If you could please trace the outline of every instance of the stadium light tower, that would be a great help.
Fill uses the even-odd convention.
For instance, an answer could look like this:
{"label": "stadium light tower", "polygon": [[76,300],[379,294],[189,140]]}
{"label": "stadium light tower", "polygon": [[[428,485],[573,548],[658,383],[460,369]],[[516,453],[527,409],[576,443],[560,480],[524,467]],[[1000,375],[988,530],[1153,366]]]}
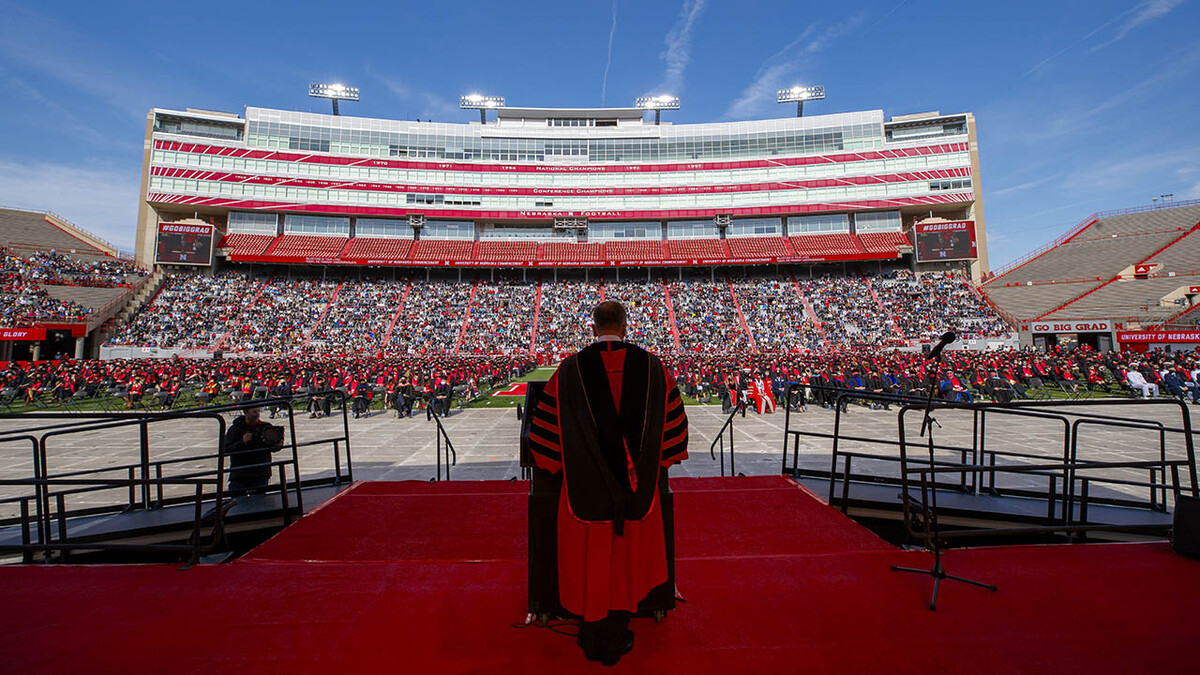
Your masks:
{"label": "stadium light tower", "polygon": [[335,83],[310,83],[309,92],[310,97],[331,99],[332,103],[333,115],[339,115],[338,100],[359,101],[359,88]]}
{"label": "stadium light tower", "polygon": [[505,107],[505,97],[501,96],[492,96],[477,94],[469,94],[460,97],[460,109],[479,109],[481,118],[481,124],[486,124],[486,110],[493,109]]}
{"label": "stadium light tower", "polygon": [[825,98],[824,85],[814,85],[812,86],[794,86],[788,89],[784,89],[778,90],[777,97],[777,103],[786,103],[795,102],[797,105],[797,117],[803,117],[803,105],[805,101],[820,100]]}
{"label": "stadium light tower", "polygon": [[639,97],[635,100],[635,107],[643,109],[651,109],[655,111],[655,124],[660,125],[660,115],[662,110],[680,110],[680,100],[678,96],[664,95],[657,96]]}

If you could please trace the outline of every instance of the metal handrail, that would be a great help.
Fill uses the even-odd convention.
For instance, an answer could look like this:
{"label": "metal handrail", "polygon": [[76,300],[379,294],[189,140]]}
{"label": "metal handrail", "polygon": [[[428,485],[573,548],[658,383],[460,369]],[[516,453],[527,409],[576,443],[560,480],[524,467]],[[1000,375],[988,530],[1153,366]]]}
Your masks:
{"label": "metal handrail", "polygon": [[729,414],[725,422],[710,445],[710,457],[716,461],[715,447],[720,446],[720,476],[725,477],[725,455],[724,436],[727,428],[729,432],[730,475],[736,475],[734,448],[734,432],[733,421],[735,416],[740,412],[744,419],[746,412],[746,402],[742,399]]}
{"label": "metal handrail", "polygon": [[427,409],[431,418],[436,424],[435,434],[436,446],[436,475],[430,482],[442,481],[442,473],[443,439],[446,449],[445,474],[445,480],[450,481],[450,466],[456,466],[457,456],[449,436],[441,422],[441,416],[437,411],[434,401],[429,401]]}
{"label": "metal handrail", "polygon": [[[87,539],[70,539],[67,531],[69,515],[65,508],[64,496],[82,491],[126,487],[132,488],[143,482],[142,477],[124,480],[64,478],[0,479],[0,486],[32,485],[46,502],[53,496],[56,507],[55,512],[42,511],[40,502],[37,510],[31,513],[27,505],[27,500],[43,501],[34,497],[23,497],[20,521],[21,544],[0,544],[0,552],[22,552],[24,562],[32,562],[34,553],[41,552],[47,561],[52,551],[58,551],[65,562],[70,552],[79,550],[110,551],[180,552],[189,554],[183,570],[195,565],[203,554],[213,551],[223,538],[226,501],[219,478],[159,478],[149,479],[162,489],[162,485],[189,485],[195,488],[192,500],[194,504],[192,530],[185,544],[112,543]],[[211,516],[209,542],[203,546],[201,532]],[[214,509],[207,516],[203,509],[206,496],[214,499]],[[87,487],[73,490],[50,490],[55,485],[79,485]],[[204,486],[216,486],[216,493],[205,493]]]}
{"label": "metal handrail", "polygon": [[[1040,401],[1011,404],[943,403],[938,409],[970,410],[978,417],[981,411],[1003,414],[1036,414],[1061,420],[1068,428],[1062,462],[1009,465],[996,465],[994,452],[990,462],[986,462],[986,450],[968,463],[965,458],[957,465],[934,461],[936,447],[932,429],[922,443],[924,450],[917,461],[910,457],[905,422],[906,415],[914,411],[925,412],[922,405],[906,405],[897,415],[901,466],[901,500],[906,531],[910,536],[921,539],[936,552],[942,540],[952,537],[987,535],[1066,532],[1082,534],[1094,530],[1144,531],[1162,529],[1162,524],[1120,525],[1087,522],[1086,507],[1092,500],[1086,492],[1091,482],[1125,484],[1150,488],[1150,510],[1164,511],[1168,486],[1177,496],[1184,488],[1179,475],[1180,467],[1187,470],[1187,487],[1193,496],[1200,495],[1190,416],[1185,404],[1178,401],[1132,400],[1091,401]],[[977,486],[981,476],[987,475],[993,487],[997,473],[1027,473],[1051,476],[1050,488],[1045,494],[1048,504],[1047,523],[998,529],[975,528],[943,534],[938,524],[937,493],[942,486],[935,481],[938,474],[958,474],[962,484],[969,474]],[[1078,460],[1078,429],[1085,424],[1158,431],[1162,443],[1159,459],[1118,462]],[[1096,405],[1140,406],[1151,405],[1169,405],[1180,411],[1183,426],[1176,431],[1182,434],[1186,456],[1182,459],[1165,459],[1165,435],[1169,429],[1158,423],[1067,410],[1053,411],[1054,408],[1084,408]],[[1076,476],[1078,471],[1143,467],[1151,472],[1149,482],[1107,477]],[[1062,480],[1062,518],[1055,519],[1055,502],[1059,497],[1055,479],[1060,473]],[[919,496],[913,494],[911,480],[914,476],[920,479]],[[1076,502],[1080,503],[1083,515],[1078,521],[1075,517]],[[1171,470],[1172,482],[1166,483],[1168,466]],[[1081,493],[1077,496],[1075,485],[1081,481]],[[1156,495],[1156,491],[1162,495],[1161,507]],[[977,427],[977,435],[984,433]]]}

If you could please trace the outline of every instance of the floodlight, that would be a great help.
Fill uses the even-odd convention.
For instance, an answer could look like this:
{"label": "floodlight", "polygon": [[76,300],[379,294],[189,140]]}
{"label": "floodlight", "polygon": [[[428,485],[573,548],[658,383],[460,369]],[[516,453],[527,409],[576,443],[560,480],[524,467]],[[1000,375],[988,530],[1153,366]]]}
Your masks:
{"label": "floodlight", "polygon": [[486,110],[505,107],[505,97],[501,96],[496,96],[476,94],[469,94],[460,97],[460,109],[480,109],[481,123],[486,123]]}
{"label": "floodlight", "polygon": [[332,100],[333,114],[339,116],[339,111],[338,100],[359,101],[359,89],[356,87],[348,86],[338,83],[310,83],[309,92],[310,97],[324,98]]}
{"label": "floodlight", "polygon": [[659,125],[661,110],[676,110],[680,109],[680,100],[678,96],[666,95],[639,97],[635,100],[635,107],[645,109],[651,109],[655,111],[655,124]]}
{"label": "floodlight", "polygon": [[680,109],[680,100],[678,96],[663,95],[658,96],[644,97],[638,97],[635,101],[635,107],[644,109],[665,110],[676,110]]}
{"label": "floodlight", "polygon": [[825,98],[824,85],[813,85],[811,86],[794,86],[790,88],[778,90],[777,95],[777,103],[788,103],[793,102],[797,103],[797,117],[802,117],[803,113],[803,105],[804,101],[808,101],[821,100]]}

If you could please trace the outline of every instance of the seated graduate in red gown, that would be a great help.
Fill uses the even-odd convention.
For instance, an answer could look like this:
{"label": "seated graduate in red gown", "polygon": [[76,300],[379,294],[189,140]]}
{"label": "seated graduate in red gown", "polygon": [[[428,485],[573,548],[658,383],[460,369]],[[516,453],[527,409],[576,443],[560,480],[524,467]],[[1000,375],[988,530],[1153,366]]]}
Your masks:
{"label": "seated graduate in red gown", "polygon": [[626,341],[626,311],[620,303],[608,300],[593,310],[594,343],[564,360],[546,386],[533,418],[530,441],[537,467],[565,475],[558,510],[558,570],[560,602],[565,609],[583,618],[577,641],[587,657],[611,665],[632,648],[633,634],[628,629],[629,619],[650,591],[668,580],[664,527],[657,487],[660,471],[687,458],[688,427],[683,403],[673,378],[657,356]]}

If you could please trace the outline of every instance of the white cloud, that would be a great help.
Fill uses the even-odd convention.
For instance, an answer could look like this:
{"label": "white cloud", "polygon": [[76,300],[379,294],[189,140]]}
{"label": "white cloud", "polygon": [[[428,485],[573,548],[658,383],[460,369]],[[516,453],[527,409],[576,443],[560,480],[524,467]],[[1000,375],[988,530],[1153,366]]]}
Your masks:
{"label": "white cloud", "polygon": [[684,0],[677,20],[665,37],[665,47],[660,56],[666,64],[663,79],[654,91],[647,92],[648,95],[659,94],[679,95],[683,90],[684,73],[691,57],[691,43],[693,30],[696,22],[705,7],[707,0]]}
{"label": "white cloud", "polygon": [[1165,16],[1179,6],[1183,4],[1184,0],[1143,0],[1125,14],[1132,13],[1131,17],[1120,26],[1112,38],[1094,47],[1089,51],[1094,52],[1120,40],[1124,39],[1130,32],[1146,24]]}
{"label": "white cloud", "polygon": [[848,20],[829,27],[817,34],[816,25],[810,25],[794,39],[762,62],[753,79],[730,105],[724,114],[724,119],[744,119],[768,115],[776,104],[776,93],[778,89],[798,84],[795,80],[804,64],[803,57],[817,54],[825,50],[839,38],[854,31],[863,23],[864,15],[856,15]]}
{"label": "white cloud", "polygon": [[133,64],[114,64],[108,50],[94,42],[90,36],[81,35],[62,24],[55,18],[40,14],[19,6],[7,5],[3,9],[4,21],[0,21],[0,55],[23,69],[58,81],[85,95],[98,99],[120,114],[143,120],[153,101],[162,94],[130,74]]}
{"label": "white cloud", "polygon": [[369,66],[366,71],[383,85],[394,95],[406,103],[415,107],[416,113],[414,117],[418,119],[440,121],[444,121],[458,114],[459,109],[457,104],[436,94],[413,90],[401,80],[375,72]]}
{"label": "white cloud", "polygon": [[1057,177],[1058,173],[1035,180],[1028,181],[989,192],[991,197],[996,197],[1025,191],[1039,186]]}
{"label": "white cloud", "polygon": [[1117,30],[1113,37],[1091,48],[1088,53],[1097,51],[1125,37],[1136,28],[1165,15],[1183,3],[1185,0],[1144,0],[1132,7],[1115,15],[1074,42],[1069,44],[1053,54],[1039,62],[1026,72],[1025,77],[1033,74],[1067,52],[1085,42],[1122,19],[1129,17]]}
{"label": "white cloud", "polygon": [[136,219],[139,201],[140,173],[113,169],[80,167],[49,163],[25,163],[0,159],[0,204],[25,209],[52,211],[124,249],[132,249],[136,235]]}
{"label": "white cloud", "polygon": [[[1065,192],[1086,194],[1120,194],[1132,188],[1136,188],[1153,183],[1161,192],[1171,192],[1171,183],[1200,173],[1200,147],[1183,147],[1124,158],[1116,158],[1111,161],[1090,161],[1086,168],[1069,175],[1064,181],[1062,187]],[[1173,175],[1174,181],[1168,179]]]}

